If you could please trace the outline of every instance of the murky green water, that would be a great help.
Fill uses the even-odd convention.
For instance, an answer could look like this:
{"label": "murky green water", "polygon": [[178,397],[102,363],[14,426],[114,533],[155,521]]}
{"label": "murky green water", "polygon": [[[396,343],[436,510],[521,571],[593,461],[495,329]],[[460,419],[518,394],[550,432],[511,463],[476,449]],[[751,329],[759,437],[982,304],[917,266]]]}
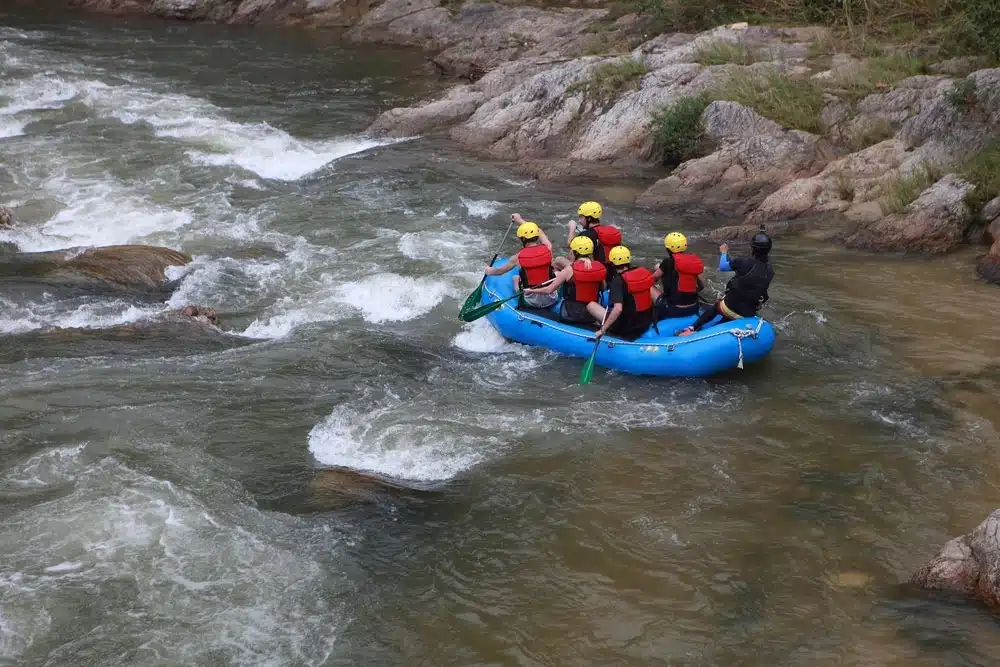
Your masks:
{"label": "murky green water", "polygon": [[[598,195],[637,256],[653,261],[663,234],[679,223],[711,265],[717,249],[702,236],[722,220],[669,221],[614,199],[619,190],[534,183],[426,137],[383,146],[359,134],[379,110],[406,103],[433,89],[413,53],[342,45],[320,33],[70,18],[6,15],[0,41],[0,204],[18,206],[28,225],[0,237],[26,251],[131,242],[166,245],[196,256],[170,303],[81,295],[9,281],[0,284],[0,326],[8,352],[49,326],[107,328],[192,302],[217,308],[226,330],[255,340],[232,349],[180,340],[91,352],[85,337],[42,344],[33,355],[5,355],[0,378],[0,660],[17,665],[803,665],[985,665],[1000,652],[995,620],[976,606],[915,596],[899,584],[947,539],[971,528],[1000,503],[996,371],[1000,332],[992,321],[1000,292],[972,280],[968,254],[932,261],[873,258],[799,240],[779,240],[769,317],[781,332],[773,356],[760,366],[707,381],[637,379],[599,370],[591,386],[578,386],[580,362],[505,343],[483,322],[463,327],[454,315],[516,209],[558,235],[580,201]],[[404,479],[420,492],[361,493],[366,502],[348,503],[314,472],[336,465]]]}

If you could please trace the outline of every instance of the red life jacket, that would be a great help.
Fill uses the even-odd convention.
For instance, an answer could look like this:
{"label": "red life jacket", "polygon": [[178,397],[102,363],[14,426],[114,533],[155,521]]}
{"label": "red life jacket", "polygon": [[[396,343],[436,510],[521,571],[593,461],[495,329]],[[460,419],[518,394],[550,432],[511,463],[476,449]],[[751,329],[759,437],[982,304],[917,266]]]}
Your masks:
{"label": "red life jacket", "polygon": [[697,277],[703,272],[704,268],[703,262],[695,254],[681,253],[673,253],[674,266],[677,276],[677,291],[681,293],[690,293],[697,294]]}
{"label": "red life jacket", "polygon": [[577,260],[572,264],[573,276],[571,283],[572,287],[570,298],[585,304],[597,300],[601,284],[607,276],[607,268],[599,262],[592,261],[589,270],[583,260]]}
{"label": "red life jacket", "polygon": [[554,276],[551,265],[552,259],[551,249],[542,244],[524,247],[518,254],[518,263],[521,268],[522,282],[527,282],[526,286],[522,283],[521,288],[530,287],[537,287]]}
{"label": "red life jacket", "polygon": [[613,247],[621,245],[622,237],[621,231],[617,227],[602,225],[591,226],[596,233],[600,242],[604,249],[606,257]]}
{"label": "red life jacket", "polygon": [[651,309],[653,305],[650,290],[655,281],[651,272],[644,267],[637,267],[620,274],[625,283],[626,289],[634,301],[635,305],[635,312],[642,312]]}

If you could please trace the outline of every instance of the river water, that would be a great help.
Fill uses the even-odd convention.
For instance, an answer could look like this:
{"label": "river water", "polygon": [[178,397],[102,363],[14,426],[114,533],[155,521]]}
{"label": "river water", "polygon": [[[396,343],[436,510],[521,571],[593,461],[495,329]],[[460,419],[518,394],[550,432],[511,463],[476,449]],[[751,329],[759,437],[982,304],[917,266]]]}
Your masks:
{"label": "river water", "polygon": [[[985,665],[1000,655],[996,622],[976,605],[917,594],[900,584],[950,537],[968,531],[1000,504],[997,291],[972,279],[970,251],[931,261],[857,255],[804,238],[777,241],[777,277],[767,314],[780,334],[773,355],[761,365],[706,381],[633,378],[599,369],[591,386],[578,386],[581,362],[504,342],[485,321],[463,326],[455,316],[515,209],[559,237],[581,199],[600,199],[638,257],[653,261],[664,233],[679,225],[711,265],[717,249],[703,235],[721,220],[669,220],[628,206],[629,188],[538,184],[429,138],[382,144],[360,134],[378,111],[417,100],[434,88],[411,52],[345,45],[325,33],[111,20],[7,13],[0,34],[0,204],[17,206],[25,225],[0,237],[26,251],[124,243],[164,244],[195,256],[168,303],[48,292],[6,282],[0,292],[0,323],[6,348],[46,326],[108,328],[193,302],[218,309],[225,331],[253,339],[252,345],[192,350],[183,338],[123,356],[89,351],[85,342],[55,341],[32,358],[4,358],[0,375],[0,662],[14,665],[802,665]],[[317,469],[336,465],[392,477],[414,489],[347,499]]]}

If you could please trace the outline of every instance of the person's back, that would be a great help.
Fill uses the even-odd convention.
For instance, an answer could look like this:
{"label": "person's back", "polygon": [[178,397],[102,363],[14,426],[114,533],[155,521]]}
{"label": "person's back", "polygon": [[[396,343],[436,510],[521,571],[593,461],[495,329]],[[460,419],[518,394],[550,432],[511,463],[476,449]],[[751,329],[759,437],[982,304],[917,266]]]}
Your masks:
{"label": "person's back", "polygon": [[720,259],[719,268],[723,271],[733,271],[737,274],[728,282],[724,296],[714,305],[704,311],[693,325],[676,334],[684,337],[697,331],[720,314],[724,321],[756,316],[761,306],[769,300],[768,289],[775,275],[769,259],[772,242],[762,226],[759,233],[755,235],[751,241],[751,255],[730,259],[728,255],[728,244],[720,245]]}
{"label": "person's back", "polygon": [[662,279],[663,292],[654,288],[653,292],[658,318],[682,317],[697,314],[699,303],[699,278],[704,269],[704,264],[696,255],[687,252],[687,238],[679,232],[672,232],[665,237],[664,244],[668,254],[660,263],[653,274],[654,278]]}
{"label": "person's back", "polygon": [[609,254],[609,259],[616,268],[616,275],[611,278],[609,283],[610,301],[613,308],[620,304],[619,315],[606,326],[606,330],[624,338],[636,338],[646,331],[653,323],[655,318],[651,290],[654,282],[653,273],[644,267],[632,267],[631,262],[631,254],[626,246],[616,246]]}
{"label": "person's back", "polygon": [[[608,255],[611,249],[622,244],[622,235],[621,230],[614,226],[602,224],[603,207],[598,202],[590,201],[581,204],[578,209],[578,223],[570,222],[569,242],[576,236],[584,236],[590,239],[594,244],[593,258],[605,265],[609,276],[614,275],[615,271],[608,259]],[[578,225],[583,227],[577,234]]]}
{"label": "person's back", "polygon": [[744,256],[730,259],[725,252],[720,258],[720,270],[733,270],[736,274],[727,284],[722,306],[722,311],[729,310],[728,316],[753,317],[769,298],[768,289],[774,277],[774,270],[769,261],[769,253],[772,241],[764,234],[758,234],[752,243],[750,256]]}
{"label": "person's back", "polygon": [[571,278],[566,281],[560,314],[561,320],[572,323],[594,323],[595,317],[589,311],[589,306],[598,302],[601,290],[607,278],[607,271],[603,264],[593,259],[595,246],[589,237],[581,235],[573,239],[570,245],[575,258],[570,271]]}

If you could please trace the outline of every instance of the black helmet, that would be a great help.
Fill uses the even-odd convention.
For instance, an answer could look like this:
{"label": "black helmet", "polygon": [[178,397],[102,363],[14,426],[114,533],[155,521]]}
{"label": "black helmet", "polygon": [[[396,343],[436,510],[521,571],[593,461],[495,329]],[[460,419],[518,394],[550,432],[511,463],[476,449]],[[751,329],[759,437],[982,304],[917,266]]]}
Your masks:
{"label": "black helmet", "polygon": [[768,254],[772,247],[772,239],[764,232],[760,230],[752,239],[750,244],[751,248],[755,253],[764,254]]}

